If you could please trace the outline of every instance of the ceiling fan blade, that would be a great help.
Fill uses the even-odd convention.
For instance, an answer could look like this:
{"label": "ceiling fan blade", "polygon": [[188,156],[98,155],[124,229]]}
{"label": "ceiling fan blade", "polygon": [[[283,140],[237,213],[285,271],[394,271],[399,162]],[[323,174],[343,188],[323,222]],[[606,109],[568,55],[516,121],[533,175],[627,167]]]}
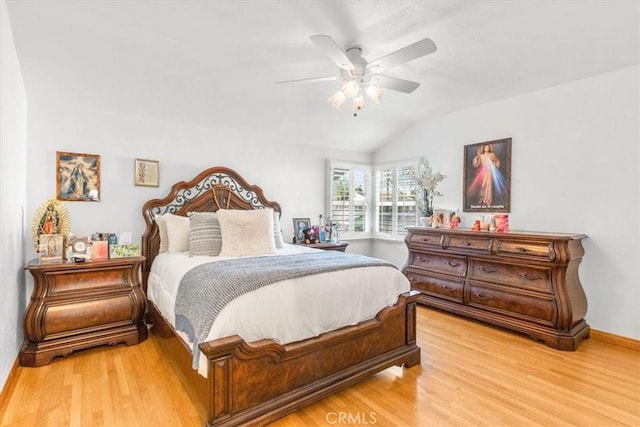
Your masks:
{"label": "ceiling fan blade", "polygon": [[331,37],[327,35],[314,35],[309,38],[340,68],[346,70],[350,70],[356,68],[344,51],[341,49]]}
{"label": "ceiling fan blade", "polygon": [[437,47],[431,39],[426,38],[395,51],[373,61],[369,62],[368,67],[370,69],[377,66],[382,70],[388,69],[395,66],[432,53],[436,51]]}
{"label": "ceiling fan blade", "polygon": [[275,83],[277,84],[301,83],[311,83],[316,82],[331,81],[335,81],[341,79],[337,76],[326,76],[328,77],[309,78],[293,80],[283,81],[279,81]]}
{"label": "ceiling fan blade", "polygon": [[369,80],[369,84],[375,87],[397,91],[405,93],[410,93],[419,87],[420,83],[412,81],[401,79],[389,76],[376,74],[371,76]]}

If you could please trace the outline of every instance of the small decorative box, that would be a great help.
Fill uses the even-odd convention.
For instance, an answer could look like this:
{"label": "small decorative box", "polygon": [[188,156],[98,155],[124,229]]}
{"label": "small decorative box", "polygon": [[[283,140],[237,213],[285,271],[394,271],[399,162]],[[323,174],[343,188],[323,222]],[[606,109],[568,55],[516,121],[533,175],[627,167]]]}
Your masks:
{"label": "small decorative box", "polygon": [[140,255],[140,245],[136,243],[130,244],[113,244],[109,245],[109,258],[120,258],[135,257]]}

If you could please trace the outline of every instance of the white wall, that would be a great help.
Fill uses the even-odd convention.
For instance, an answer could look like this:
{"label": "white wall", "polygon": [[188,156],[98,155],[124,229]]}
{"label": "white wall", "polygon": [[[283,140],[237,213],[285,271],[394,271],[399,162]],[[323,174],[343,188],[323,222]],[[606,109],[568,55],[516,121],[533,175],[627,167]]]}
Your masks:
{"label": "white wall", "polygon": [[[99,111],[83,110],[67,106],[30,103],[29,112],[28,175],[29,173],[27,211],[31,218],[40,204],[55,194],[56,150],[100,155],[101,167],[101,202],[63,202],[70,212],[73,234],[83,236],[98,231],[119,233],[123,231],[132,231],[135,242],[139,242],[145,227],[141,211],[145,201],[167,195],[171,185],[181,180],[189,180],[206,168],[218,165],[230,167],[240,173],[249,183],[260,185],[269,199],[280,203],[283,210],[282,224],[286,241],[290,241],[293,234],[292,217],[315,218],[324,211],[325,177],[325,158],[333,156],[353,161],[368,162],[372,159],[369,154],[324,149],[301,145],[284,145],[277,141],[266,140],[251,133],[251,122],[242,130],[200,128],[173,122],[166,122]],[[138,187],[133,184],[134,158],[160,160],[160,187]],[[36,255],[30,246],[27,250],[28,258]],[[29,241],[30,230],[26,230],[24,238]]]}
{"label": "white wall", "polygon": [[[640,340],[640,291],[637,268],[640,257],[640,152],[640,67],[636,66],[426,120],[374,153],[374,161],[383,162],[413,156],[425,156],[432,163],[434,170],[445,173],[448,177],[438,188],[446,195],[436,202],[439,207],[458,208],[462,207],[463,145],[508,137],[512,137],[511,206],[510,225],[513,230],[576,232],[590,236],[583,242],[586,252],[580,268],[580,278],[587,295],[589,306],[586,318],[592,328]],[[375,242],[372,254],[403,264],[406,254],[404,243]],[[467,225],[477,216],[472,213],[463,213],[463,222]]]}
{"label": "white wall", "polygon": [[24,251],[24,215],[26,203],[26,139],[27,105],[25,91],[4,0],[0,0],[0,295],[0,390],[3,387],[19,352],[23,336],[22,320],[25,312],[25,283],[23,269],[25,264]]}

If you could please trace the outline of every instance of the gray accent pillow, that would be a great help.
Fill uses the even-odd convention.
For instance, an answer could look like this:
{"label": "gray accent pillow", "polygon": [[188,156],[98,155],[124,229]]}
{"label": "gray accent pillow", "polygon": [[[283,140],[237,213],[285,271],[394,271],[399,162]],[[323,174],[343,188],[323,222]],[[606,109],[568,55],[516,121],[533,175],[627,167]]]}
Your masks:
{"label": "gray accent pillow", "polygon": [[220,224],[216,212],[189,212],[188,215],[190,223],[189,240],[189,256],[201,255],[208,256],[219,256],[222,246],[222,238]]}

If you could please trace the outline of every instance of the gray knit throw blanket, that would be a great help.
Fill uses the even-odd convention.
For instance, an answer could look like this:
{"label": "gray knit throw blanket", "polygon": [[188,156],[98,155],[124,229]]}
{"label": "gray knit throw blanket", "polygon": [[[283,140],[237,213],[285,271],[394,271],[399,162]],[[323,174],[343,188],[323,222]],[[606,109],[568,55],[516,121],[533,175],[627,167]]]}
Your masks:
{"label": "gray knit throw blanket", "polygon": [[393,264],[382,260],[365,256],[334,251],[316,251],[318,252],[278,256],[250,257],[225,260],[206,263],[195,267],[188,271],[180,282],[176,298],[175,311],[175,329],[186,333],[193,345],[193,368],[197,370],[199,355],[198,344],[204,342],[218,314],[232,300],[244,294],[276,282],[321,273],[367,266],[389,266],[396,268]]}

